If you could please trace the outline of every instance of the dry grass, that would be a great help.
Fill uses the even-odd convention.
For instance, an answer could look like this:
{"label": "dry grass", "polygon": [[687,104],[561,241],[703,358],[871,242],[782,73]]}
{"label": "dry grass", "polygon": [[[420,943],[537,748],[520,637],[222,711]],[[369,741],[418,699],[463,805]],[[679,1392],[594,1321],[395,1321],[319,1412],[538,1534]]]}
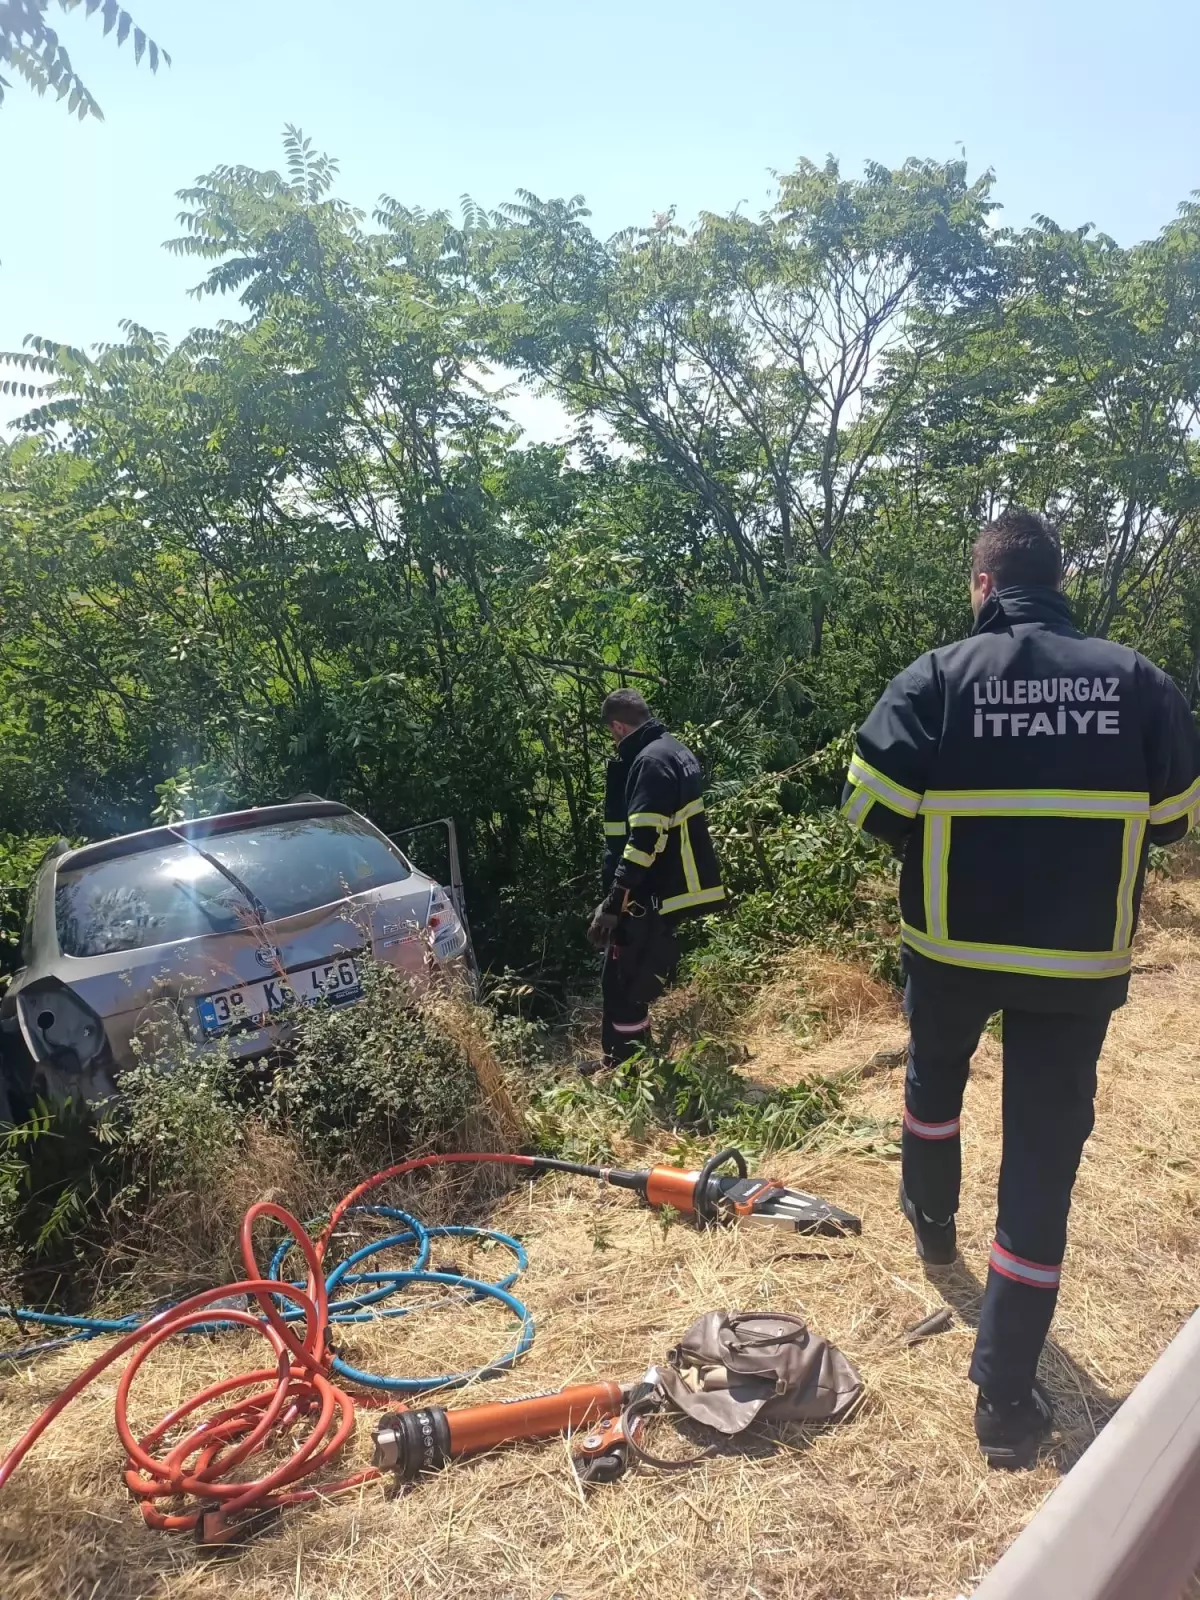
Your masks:
{"label": "dry grass", "polygon": [[462,1051],[474,1074],[479,1090],[481,1135],[490,1132],[489,1148],[509,1150],[518,1148],[524,1131],[524,1120],[521,1110],[514,1100],[512,1087],[505,1079],[492,1048],[480,1028],[478,1011],[461,996],[451,995],[426,1001],[427,1008],[440,1028]]}
{"label": "dry grass", "polygon": [[[558,1440],[459,1464],[392,1501],[378,1489],[294,1514],[240,1556],[215,1562],[186,1543],[146,1532],[119,1486],[120,1454],[110,1420],[115,1378],[102,1380],[46,1438],[0,1501],[0,1592],[9,1600],[348,1600],[443,1595],[529,1600],[712,1596],[807,1600],[947,1600],[968,1589],[1035,1509],[1200,1300],[1198,1132],[1200,1128],[1200,881],[1156,886],[1149,903],[1132,1003],[1115,1018],[1102,1066],[1097,1128],[1081,1167],[1063,1297],[1043,1372],[1059,1404],[1060,1428],[1052,1451],[1028,1474],[988,1474],[974,1448],[966,1367],[992,1223],[999,1120],[999,1050],[986,1040],[966,1099],[961,1267],[927,1278],[894,1206],[895,1164],[848,1153],[810,1151],[781,1173],[863,1213],[862,1240],[824,1242],[733,1232],[708,1237],[658,1221],[615,1192],[550,1179],[509,1193],[491,1208],[497,1223],[523,1235],[531,1260],[522,1291],[540,1325],[536,1345],[517,1373],[478,1388],[491,1399],[594,1376],[635,1377],[702,1311],[716,1306],[800,1308],[859,1365],[869,1385],[866,1404],[851,1422],[730,1453],[680,1477],[642,1472],[582,1497]],[[754,1069],[780,1083],[812,1071],[850,1068],[903,1039],[892,1003],[845,970],[826,972],[825,1024],[791,1026],[785,982],[763,1000],[750,1042]],[[477,1307],[466,1317],[443,1308],[353,1335],[354,1355],[405,1371],[479,1360],[511,1333],[500,1312]],[[163,1354],[153,1370],[145,1415],[237,1364],[236,1340],[194,1342]],[[0,1439],[12,1438],[84,1360],[70,1351],[3,1381]],[[856,1106],[865,1116],[894,1117],[900,1105],[901,1070],[883,1068],[860,1081]],[[900,1335],[948,1298],[958,1311],[951,1331],[908,1350]],[[453,1204],[448,1192],[419,1203],[430,1221]],[[366,1458],[371,1417],[366,1412],[351,1456]],[[501,1270],[460,1253],[455,1264],[491,1277]]]}
{"label": "dry grass", "polygon": [[744,1018],[751,1077],[766,1086],[782,1086],[811,1071],[842,1075],[866,1064],[877,1053],[903,1044],[904,1024],[895,992],[856,966],[822,953],[799,950],[782,963],[775,979],[763,989]]}

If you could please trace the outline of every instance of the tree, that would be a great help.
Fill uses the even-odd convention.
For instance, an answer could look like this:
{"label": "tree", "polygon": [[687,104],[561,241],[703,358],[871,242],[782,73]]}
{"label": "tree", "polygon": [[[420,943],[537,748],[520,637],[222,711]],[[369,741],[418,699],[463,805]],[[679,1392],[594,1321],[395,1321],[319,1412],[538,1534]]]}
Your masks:
{"label": "tree", "polygon": [[1068,589],[1081,623],[1089,632],[1123,638],[1140,646],[1153,639],[1161,656],[1172,658],[1181,596],[1200,555],[1200,340],[1200,229],[1196,207],[1188,205],[1156,238],[1126,250],[1088,228],[1067,231],[1043,217],[1032,229],[996,237],[997,291],[986,301],[955,313],[960,333],[924,374],[890,481],[893,507],[898,488],[931,510],[940,506],[975,523],[999,504],[1018,499],[1047,512],[1063,537]]}
{"label": "tree", "polygon": [[[290,129],[282,172],[223,166],[186,189],[178,251],[204,264],[199,293],[233,297],[238,315],[172,345],[131,323],[119,343],[87,353],[42,338],[28,341],[9,386],[35,400],[18,443],[0,449],[0,811],[15,833],[98,835],[145,824],[159,806],[267,803],[310,789],[349,801],[389,830],[451,812],[465,841],[475,929],[486,960],[562,975],[583,951],[576,919],[595,889],[605,744],[596,722],[603,692],[633,682],[701,754],[718,796],[741,808],[724,833],[741,875],[798,869],[836,823],[781,834],[769,852],[754,830],[817,804],[815,788],[782,777],[846,733],[888,678],[920,652],[966,631],[965,557],[979,524],[999,503],[1022,498],[1053,512],[1065,532],[1072,600],[1088,622],[1143,648],[1200,698],[1200,465],[1196,452],[1200,228],[1189,209],[1158,238],[1127,252],[1088,232],[990,230],[986,181],[924,161],[854,180],[802,163],[766,218],[707,217],[688,235],[670,223],[604,243],[590,232],[582,202],[524,200],[510,212],[425,213],[385,198],[370,218],[337,196],[336,165]],[[542,381],[576,413],[576,434],[565,446],[527,445],[506,414],[498,363]]]}
{"label": "tree", "polygon": [[509,325],[508,358],[556,385],[581,416],[602,418],[630,446],[662,460],[698,500],[728,543],[739,576],[765,595],[774,584],[802,580],[811,593],[810,650],[819,654],[828,599],[847,534],[861,505],[862,474],[885,449],[924,364],[935,356],[953,323],[944,313],[988,282],[990,173],[969,184],[964,163],[909,162],[895,171],[872,165],[861,180],[844,179],[832,158],[822,168],[805,161],[780,178],[777,202],[761,219],[706,214],[691,235],[663,216],[653,229],[622,234],[606,245],[592,237],[579,201],[543,203],[530,195],[507,213],[518,226],[500,236],[494,269],[503,292],[521,308]]}
{"label": "tree", "polygon": [[[75,70],[66,49],[46,19],[52,0],[0,0],[0,68],[6,64],[40,95],[52,89],[59,100],[68,99],[68,112],[77,114],[81,120],[90,115],[102,121],[104,112]],[[152,40],[114,0],[53,0],[64,14],[83,6],[88,17],[100,9],[105,36],[115,28],[118,47],[132,34],[136,64],[147,54],[151,70],[156,73],[160,59],[170,66],[170,56]],[[0,75],[0,105],[11,83]]]}

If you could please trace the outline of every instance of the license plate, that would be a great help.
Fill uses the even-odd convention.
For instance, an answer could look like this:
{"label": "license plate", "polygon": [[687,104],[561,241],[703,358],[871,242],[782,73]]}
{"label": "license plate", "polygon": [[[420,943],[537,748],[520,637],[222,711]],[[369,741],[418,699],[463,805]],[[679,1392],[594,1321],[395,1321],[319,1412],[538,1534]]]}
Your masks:
{"label": "license plate", "polygon": [[197,1009],[202,1029],[208,1036],[246,1025],[261,1025],[273,1015],[296,1003],[326,999],[334,1003],[345,1003],[360,997],[362,990],[361,976],[357,962],[352,957],[340,957],[333,960],[208,995],[197,1000]]}

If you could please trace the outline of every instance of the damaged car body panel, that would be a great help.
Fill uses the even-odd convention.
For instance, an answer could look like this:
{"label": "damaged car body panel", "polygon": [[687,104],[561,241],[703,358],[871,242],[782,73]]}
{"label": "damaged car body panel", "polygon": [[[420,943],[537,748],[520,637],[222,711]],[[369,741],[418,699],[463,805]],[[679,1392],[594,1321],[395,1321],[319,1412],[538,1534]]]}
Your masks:
{"label": "damaged car body panel", "polygon": [[0,1003],[0,1028],[21,1040],[28,1084],[15,1086],[19,1096],[106,1098],[121,1072],[134,1062],[133,1040],[160,1023],[182,1030],[196,1044],[223,1038],[234,1056],[252,1057],[286,1041],[289,1007],[306,999],[351,1004],[361,993],[361,957],[388,964],[424,986],[438,970],[470,974],[468,933],[449,895],[367,820],[341,804],[314,800],[183,822],[51,854],[32,885],[22,952],[23,962]]}

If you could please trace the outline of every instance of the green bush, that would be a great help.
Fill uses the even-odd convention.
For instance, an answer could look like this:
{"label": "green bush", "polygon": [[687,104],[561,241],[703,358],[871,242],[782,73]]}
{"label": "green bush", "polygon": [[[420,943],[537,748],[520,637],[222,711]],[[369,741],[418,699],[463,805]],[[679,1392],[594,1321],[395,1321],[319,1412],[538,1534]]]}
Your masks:
{"label": "green bush", "polygon": [[121,1076],[119,1094],[99,1108],[74,1099],[52,1105],[40,1100],[24,1123],[0,1132],[0,1256],[9,1279],[24,1275],[28,1292],[59,1297],[69,1290],[81,1291],[88,1275],[82,1270],[92,1252],[105,1253],[119,1233],[162,1195],[193,1196],[213,1192],[241,1151],[245,1111],[239,1100],[240,1069],[224,1051],[203,1050],[179,1038],[139,1051],[139,1062]]}
{"label": "green bush", "polygon": [[532,1095],[526,1116],[530,1147],[537,1153],[580,1162],[606,1165],[615,1163],[617,1142],[623,1134],[628,1134],[628,1119],[623,1108],[596,1086],[578,1077],[545,1084]]}
{"label": "green bush", "polygon": [[128,1166],[131,1182],[150,1191],[173,1190],[190,1191],[203,1187],[240,1155],[246,1110],[239,1102],[246,1069],[231,1059],[228,1050],[179,1042],[172,1048],[162,1044],[155,1052],[139,1051],[138,1064],[121,1075],[119,1095],[102,1109],[96,1125],[97,1139],[120,1152]]}
{"label": "green bush", "polygon": [[291,1050],[275,1064],[267,1099],[272,1121],[298,1135],[304,1146],[323,1160],[354,1156],[367,1172],[372,1162],[387,1163],[417,1149],[446,1143],[478,1107],[479,1087],[468,1055],[399,974],[385,967],[374,967],[364,973],[364,997],[353,1006],[316,1005],[299,1009],[295,1019],[296,1036]]}
{"label": "green bush", "polygon": [[[295,1153],[295,1162],[316,1177],[350,1161],[361,1174],[427,1148],[447,1146],[483,1107],[469,1040],[438,1009],[415,997],[405,980],[388,968],[367,968],[362,1001],[352,1006],[312,1005],[296,1009],[293,1048],[270,1061],[235,1061],[227,1048],[201,1047],[174,1031],[141,1042],[138,1063],[121,1075],[117,1096],[99,1108],[80,1104],[39,1105],[26,1124],[0,1133],[0,1268],[29,1292],[61,1298],[65,1284],[86,1291],[88,1258],[118,1243],[126,1257],[137,1255],[138,1230],[149,1224],[179,1234],[178,1259],[202,1263],[210,1236],[215,1253],[231,1245],[241,1208],[253,1190],[241,1170],[260,1136]],[[510,1027],[511,1043],[526,1036]]]}
{"label": "green bush", "polygon": [[[53,1106],[39,1099],[24,1122],[0,1130],[0,1277],[9,1285],[25,1280],[35,1298],[51,1295],[70,1304],[78,1287],[78,1267],[94,1239],[98,1225],[120,1216],[131,1194],[120,1154],[99,1137],[91,1108],[73,1099]],[[15,1289],[5,1289],[0,1298],[23,1298]]]}
{"label": "green bush", "polygon": [[46,853],[57,840],[55,835],[32,835],[0,834],[0,977],[5,977],[13,972],[19,963],[19,949],[28,888]]}
{"label": "green bush", "polygon": [[612,1161],[618,1140],[645,1142],[657,1132],[673,1134],[678,1148],[685,1153],[706,1145],[732,1144],[752,1155],[798,1147],[813,1130],[842,1111],[839,1090],[830,1080],[820,1079],[780,1089],[759,1089],[748,1083],[733,1067],[734,1048],[726,1041],[703,1037],[686,1046],[675,1059],[641,1054],[614,1070],[607,1084],[581,1080],[551,1084],[535,1094],[527,1117],[533,1141],[539,1152],[592,1163]]}
{"label": "green bush", "polygon": [[753,988],[769,978],[777,956],[801,941],[864,961],[877,975],[896,980],[896,917],[893,888],[897,866],[888,848],[845,822],[836,805],[853,738],[846,734],[789,773],[767,774],[712,801],[710,822],[731,904],[727,913],[688,928],[684,974],[733,1012]]}

